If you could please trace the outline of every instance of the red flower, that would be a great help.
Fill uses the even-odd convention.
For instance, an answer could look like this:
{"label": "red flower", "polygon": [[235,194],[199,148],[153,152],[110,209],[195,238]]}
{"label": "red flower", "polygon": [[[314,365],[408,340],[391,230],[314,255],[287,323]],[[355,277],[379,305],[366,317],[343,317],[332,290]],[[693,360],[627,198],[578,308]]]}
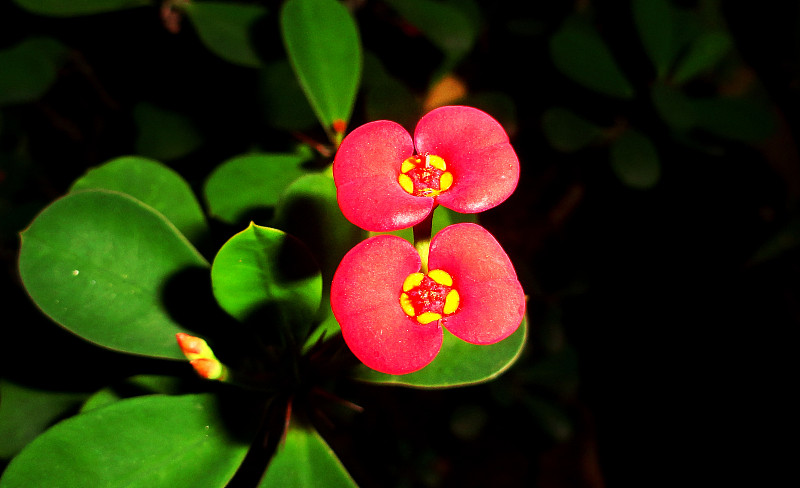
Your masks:
{"label": "red flower", "polygon": [[448,226],[431,240],[427,273],[422,270],[420,256],[408,241],[392,235],[381,235],[364,240],[345,255],[334,276],[331,291],[331,305],[345,340],[351,350],[364,364],[378,371],[391,374],[405,374],[421,369],[432,361],[441,348],[444,327],[458,338],[474,344],[493,344],[511,335],[521,323],[525,306],[523,291],[509,258],[492,235],[478,224],[465,223]]}
{"label": "red flower", "polygon": [[462,213],[477,213],[493,207],[504,201],[515,190],[519,177],[519,161],[502,126],[489,115],[475,108],[463,106],[446,106],[433,110],[422,117],[415,129],[414,138],[399,124],[384,120],[368,123],[355,129],[342,142],[334,159],[333,170],[340,208],[349,221],[369,231],[388,231],[411,227],[425,219],[437,204]]}

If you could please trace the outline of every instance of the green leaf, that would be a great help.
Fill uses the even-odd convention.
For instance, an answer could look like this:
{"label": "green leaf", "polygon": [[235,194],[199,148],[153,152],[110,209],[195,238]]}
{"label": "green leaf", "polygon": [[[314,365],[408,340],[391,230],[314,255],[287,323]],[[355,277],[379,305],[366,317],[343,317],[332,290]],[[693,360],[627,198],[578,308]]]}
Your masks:
{"label": "green leaf", "polygon": [[219,251],[213,262],[211,274],[214,295],[224,310],[240,321],[251,321],[262,325],[293,332],[296,339],[304,340],[321,303],[322,279],[318,266],[308,249],[302,242],[280,230],[258,226],[252,223],[248,228],[232,237]]}
{"label": "green leaf", "polygon": [[705,72],[712,70],[723,58],[730,50],[732,46],[732,41],[727,33],[720,31],[713,31],[707,31],[702,33],[692,41],[687,52],[681,57],[676,67],[671,80],[676,84],[682,84]]}
{"label": "green leaf", "polygon": [[265,474],[258,488],[270,488],[274,487],[289,488],[313,488],[317,487],[334,488],[357,488],[356,484],[334,453],[321,436],[311,427],[299,426],[296,422],[292,422],[287,430],[285,438],[269,465]]}
{"label": "green leaf", "polygon": [[216,55],[232,63],[250,67],[257,67],[261,65],[261,61],[252,44],[251,31],[255,23],[267,13],[265,7],[254,5],[208,1],[206,2],[191,2],[186,4],[184,8],[189,18],[197,30],[200,40]]}
{"label": "green leaf", "polygon": [[137,375],[97,391],[88,398],[81,407],[81,414],[116,402],[124,399],[133,397],[159,393],[166,394],[175,395],[179,393],[182,380],[176,376],[152,375]]}
{"label": "green leaf", "polygon": [[360,81],[362,68],[362,51],[356,23],[345,7],[337,0],[289,0],[282,6],[280,22],[283,40],[290,60],[302,87],[320,123],[329,132],[335,120],[349,121]]}
{"label": "green leaf", "polygon": [[16,4],[25,9],[36,14],[54,16],[76,16],[109,12],[152,4],[153,0],[71,0],[67,1],[61,0],[13,0]]}
{"label": "green leaf", "polygon": [[632,0],[632,11],[635,24],[643,45],[655,68],[659,79],[663,79],[672,65],[676,54],[675,44],[673,40],[674,22],[673,8],[668,0]]}
{"label": "green leaf", "polygon": [[581,149],[600,139],[603,135],[602,129],[565,108],[559,107],[552,107],[543,114],[542,122],[544,133],[550,143],[555,149],[565,152],[573,152]]}
{"label": "green leaf", "polygon": [[11,47],[0,51],[0,102],[0,106],[14,104],[31,102],[40,99],[50,88],[56,80],[58,71],[66,59],[68,52],[67,48],[54,38],[32,37],[26,39]]}
{"label": "green leaf", "polygon": [[17,454],[20,450],[59,418],[78,406],[87,396],[79,393],[50,391],[30,388],[0,379],[0,459],[8,459]]}
{"label": "green leaf", "polygon": [[188,238],[195,242],[208,231],[203,211],[190,186],[179,174],[163,164],[147,158],[135,156],[123,156],[109,161],[98,167],[91,169],[82,177],[75,182],[70,189],[71,192],[89,189],[105,189],[127,194],[152,207],[160,212]]}
{"label": "green leaf", "polygon": [[137,128],[136,153],[155,159],[167,161],[184,156],[199,148],[202,143],[202,138],[189,118],[181,114],[160,108],[150,103],[139,103],[132,109]]}
{"label": "green leaf", "polygon": [[304,154],[253,153],[238,156],[224,162],[209,175],[204,186],[204,194],[211,215],[229,224],[235,224],[254,211],[274,206],[288,185],[305,173],[302,166],[310,157]]}
{"label": "green leaf", "polygon": [[696,121],[697,127],[716,135],[730,139],[753,143],[762,141],[774,133],[777,127],[777,123],[772,107],[765,102],[760,102],[754,99],[727,97],[717,97],[714,98],[691,99],[691,104]]}
{"label": "green leaf", "polygon": [[649,137],[633,129],[629,129],[611,143],[610,156],[612,169],[619,179],[627,186],[638,189],[647,189],[656,185],[660,177],[660,159],[657,151]]}
{"label": "green leaf", "polygon": [[224,487],[247,454],[249,441],[231,431],[219,412],[220,406],[212,395],[170,396],[155,395],[129,399],[67,419],[47,431],[32,442],[11,462],[0,480],[0,488],[41,487],[77,488],[123,486],[130,488]]}
{"label": "green leaf", "polygon": [[474,345],[458,339],[445,329],[442,348],[431,364],[416,372],[404,375],[391,375],[375,371],[363,365],[356,367],[354,378],[372,383],[389,384],[418,388],[444,388],[471,385],[490,381],[506,371],[520,356],[524,347],[527,334],[527,318],[525,318],[516,332],[501,342],[490,345]]}
{"label": "green leaf", "polygon": [[21,236],[19,270],[24,285],[31,297],[44,313],[72,332],[94,343],[118,351],[168,358],[184,359],[174,337],[177,332],[187,332],[172,319],[162,299],[165,287],[180,272],[209,265],[205,260],[164,216],[129,195],[103,190],[88,190],[69,194],[54,202],[39,214]]}
{"label": "green leaf", "polygon": [[679,132],[684,132],[689,130],[696,125],[696,116],[691,101],[683,92],[672,86],[662,83],[654,83],[651,88],[651,99],[654,107],[666,124],[670,126],[672,130]]}
{"label": "green leaf", "polygon": [[266,64],[260,72],[260,98],[263,103],[266,121],[271,125],[280,129],[291,131],[304,131],[317,125],[317,119],[293,70],[291,65],[286,58]]}
{"label": "green leaf", "polygon": [[550,50],[551,56],[557,68],[566,76],[585,87],[605,95],[618,98],[629,99],[634,96],[634,89],[618,66],[611,51],[594,27],[587,20],[576,16],[572,16],[566,20],[550,40]]}
{"label": "green leaf", "polygon": [[370,120],[391,120],[400,124],[412,133],[422,109],[419,101],[405,84],[399,79],[391,75],[386,69],[379,58],[374,53],[366,52],[365,57],[365,66],[363,83],[366,118]]}

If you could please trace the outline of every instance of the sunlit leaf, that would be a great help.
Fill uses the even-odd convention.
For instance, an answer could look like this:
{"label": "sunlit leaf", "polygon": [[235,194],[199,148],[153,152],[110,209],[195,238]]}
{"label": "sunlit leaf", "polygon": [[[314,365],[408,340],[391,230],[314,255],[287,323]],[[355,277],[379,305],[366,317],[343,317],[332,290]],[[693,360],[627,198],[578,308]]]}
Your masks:
{"label": "sunlit leaf", "polygon": [[289,0],[282,6],[280,22],[283,39],[288,55],[297,76],[320,123],[328,131],[336,120],[349,121],[360,81],[362,66],[362,51],[356,23],[343,4],[335,0]]}
{"label": "sunlit leaf", "polygon": [[232,63],[250,67],[257,67],[261,65],[261,60],[253,46],[251,31],[255,23],[267,13],[266,9],[258,5],[208,1],[187,2],[184,8],[197,31],[200,39],[210,50],[218,56]]}
{"label": "sunlit leaf", "polygon": [[161,396],[153,395],[126,400],[76,416],[61,422],[34,440],[11,462],[0,480],[0,488],[39,487],[77,488],[123,486],[131,488],[176,487],[224,488],[246,455],[250,440],[231,431],[228,422],[223,421],[218,402],[210,395]]}
{"label": "sunlit leaf", "polygon": [[527,318],[522,323],[516,332],[499,343],[488,345],[473,345],[459,339],[445,330],[442,348],[431,364],[416,372],[404,375],[391,375],[378,372],[360,364],[355,371],[355,378],[361,380],[374,383],[391,384],[419,388],[443,388],[463,386],[481,383],[492,380],[508,369],[519,357],[524,347],[527,334]]}
{"label": "sunlit leaf", "polygon": [[187,155],[198,148],[202,143],[202,138],[189,118],[179,113],[161,108],[149,103],[139,103],[132,109],[137,128],[136,149],[137,153],[158,160],[167,161]]}
{"label": "sunlit leaf", "polygon": [[255,225],[251,223],[248,228],[232,237],[219,251],[213,262],[211,274],[214,295],[223,309],[238,320],[258,322],[261,326],[293,331],[296,338],[304,339],[320,305],[322,289],[322,280],[319,268],[306,246],[302,242],[280,230]]}
{"label": "sunlit leaf", "polygon": [[643,45],[655,68],[658,77],[663,78],[668,72],[676,55],[675,44],[673,40],[674,22],[673,8],[669,0],[633,0],[631,4],[634,21]]}
{"label": "sunlit leaf", "polygon": [[554,107],[545,111],[542,117],[542,124],[545,135],[552,146],[559,151],[568,152],[573,152],[583,148],[596,141],[603,135],[602,129],[564,107]]}
{"label": "sunlit leaf", "polygon": [[634,97],[634,89],[618,66],[610,49],[594,27],[584,19],[574,16],[567,19],[553,36],[550,41],[550,50],[551,56],[557,68],[566,76],[585,87],[606,95],[619,98],[628,99]]}
{"label": "sunlit leaf", "polygon": [[36,14],[54,16],[75,16],[102,13],[153,4],[152,0],[72,0],[68,1],[60,0],[12,0],[18,5],[23,8]]}
{"label": "sunlit leaf", "polygon": [[174,339],[176,332],[187,332],[173,320],[162,300],[165,286],[182,271],[209,266],[205,260],[163,215],[137,200],[124,194],[102,190],[89,190],[70,194],[54,202],[41,213],[22,234],[19,267],[23,284],[33,300],[52,319],[77,335],[105,347],[123,352],[178,359],[184,358]]}
{"label": "sunlit leaf", "polygon": [[211,215],[231,224],[237,223],[250,213],[275,206],[280,196],[289,184],[305,173],[301,165],[309,160],[309,156],[304,154],[278,153],[254,153],[237,156],[226,161],[215,169],[208,177],[204,186],[204,194]]}
{"label": "sunlit leaf", "polygon": [[147,158],[136,156],[122,156],[90,170],[73,184],[70,191],[77,191],[89,189],[102,189],[111,190],[127,194],[159,211],[189,239],[195,241],[208,230],[203,211],[190,186],[177,172],[158,162]]}
{"label": "sunlit leaf", "polygon": [[58,70],[67,58],[68,49],[55,39],[40,37],[28,38],[9,48],[0,50],[0,106],[5,105],[31,102],[39,99],[47,92],[56,80]]}
{"label": "sunlit leaf", "polygon": [[658,182],[661,172],[660,159],[656,149],[649,137],[633,129],[629,129],[611,143],[610,156],[612,169],[617,176],[624,184],[633,188],[642,189],[652,188]]}
{"label": "sunlit leaf", "polygon": [[727,33],[719,31],[707,31],[702,33],[692,41],[687,52],[681,57],[672,76],[673,83],[681,84],[691,80],[695,77],[714,68],[730,50],[732,46],[732,41]]}
{"label": "sunlit leaf", "polygon": [[0,379],[0,459],[8,459],[14,456],[27,444],[59,418],[78,406],[87,394],[67,392],[50,391],[31,388]]}
{"label": "sunlit leaf", "polygon": [[289,427],[284,440],[269,465],[265,475],[258,488],[270,488],[274,487],[289,488],[313,488],[317,487],[336,488],[357,488],[356,484],[334,453],[321,436],[311,427],[299,426],[296,422],[292,422]]}

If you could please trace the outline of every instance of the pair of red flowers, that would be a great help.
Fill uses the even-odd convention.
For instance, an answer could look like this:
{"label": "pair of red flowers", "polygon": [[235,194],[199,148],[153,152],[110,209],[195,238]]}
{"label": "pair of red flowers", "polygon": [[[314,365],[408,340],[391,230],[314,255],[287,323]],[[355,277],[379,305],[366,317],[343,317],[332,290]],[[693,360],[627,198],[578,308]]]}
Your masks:
{"label": "pair of red flowers", "polygon": [[493,344],[511,335],[521,323],[525,306],[523,291],[508,256],[492,235],[477,224],[451,224],[430,239],[430,215],[438,204],[461,213],[476,213],[497,206],[515,190],[519,176],[519,161],[502,126],[489,115],[477,109],[463,106],[447,106],[430,111],[417,124],[413,138],[400,124],[383,120],[369,123],[355,129],[343,141],[335,157],[333,171],[340,208],[350,221],[368,231],[380,232],[415,227],[416,247],[396,236],[380,235],[367,239],[350,250],[339,265],[332,282],[331,305],[348,347],[364,364],[382,373],[403,374],[418,370],[430,363],[441,349],[444,327],[456,337],[474,344]]}

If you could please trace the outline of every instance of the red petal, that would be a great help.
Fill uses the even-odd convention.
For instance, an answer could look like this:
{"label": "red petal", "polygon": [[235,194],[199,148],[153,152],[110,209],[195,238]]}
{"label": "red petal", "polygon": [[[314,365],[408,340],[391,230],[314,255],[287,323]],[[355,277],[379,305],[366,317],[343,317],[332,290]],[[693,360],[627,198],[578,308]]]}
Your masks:
{"label": "red petal", "polygon": [[463,106],[446,106],[433,110],[422,117],[415,130],[414,141],[417,152],[434,154],[443,158],[454,177],[453,187],[436,198],[438,203],[453,210],[464,213],[475,213],[489,209],[503,202],[516,188],[519,178],[519,161],[502,126],[488,114],[475,108]]}
{"label": "red petal", "polygon": [[454,286],[460,294],[459,312],[443,319],[443,325],[457,337],[474,344],[493,344],[511,335],[521,323],[525,308],[524,294],[511,261],[495,238],[481,226],[469,223],[450,225],[438,233],[431,242],[429,262],[430,269],[443,269],[453,277]]}
{"label": "red petal", "polygon": [[404,191],[397,182],[402,162],[413,154],[413,145],[410,134],[397,123],[383,120],[369,123],[357,128],[344,139],[337,152],[333,165],[333,173],[339,205],[346,218],[363,229],[371,231],[388,231],[410,227],[423,220],[432,210],[434,203],[432,198],[415,197]]}
{"label": "red petal", "polygon": [[334,314],[341,327],[344,339],[353,353],[367,366],[381,372],[392,374],[404,374],[418,370],[430,363],[441,348],[443,333],[440,327],[421,326],[403,312],[399,302],[403,282],[408,275],[419,271],[421,265],[419,256],[413,246],[403,239],[389,235],[381,235],[363,241],[348,252],[341,262],[334,276],[331,289],[331,303]]}

